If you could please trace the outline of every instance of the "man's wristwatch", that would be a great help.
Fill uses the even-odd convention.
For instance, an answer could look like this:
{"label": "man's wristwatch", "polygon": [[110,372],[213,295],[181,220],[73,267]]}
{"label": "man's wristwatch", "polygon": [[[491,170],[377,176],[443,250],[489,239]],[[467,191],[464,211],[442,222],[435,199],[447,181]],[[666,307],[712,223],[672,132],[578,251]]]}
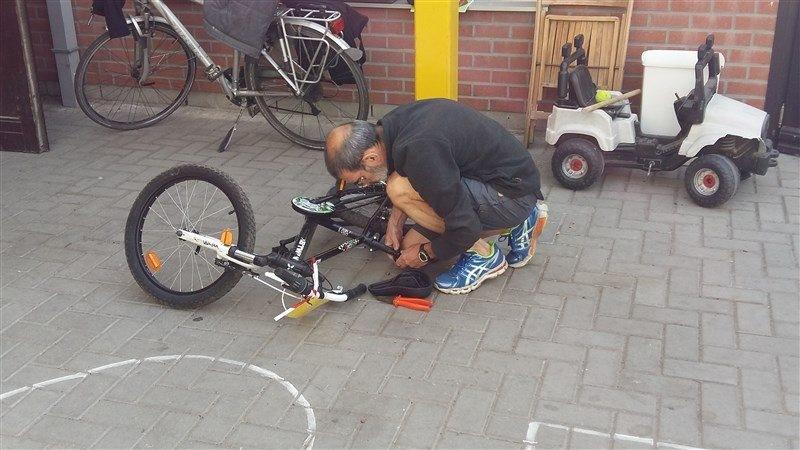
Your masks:
{"label": "man's wristwatch", "polygon": [[426,263],[430,261],[430,256],[424,248],[424,242],[419,248],[418,257],[421,262]]}

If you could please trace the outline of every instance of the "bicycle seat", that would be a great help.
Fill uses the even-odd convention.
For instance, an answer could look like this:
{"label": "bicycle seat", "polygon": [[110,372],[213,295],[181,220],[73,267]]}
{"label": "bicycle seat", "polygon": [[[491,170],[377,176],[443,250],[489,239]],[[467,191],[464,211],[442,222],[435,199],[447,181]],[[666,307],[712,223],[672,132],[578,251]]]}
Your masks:
{"label": "bicycle seat", "polygon": [[304,215],[320,216],[324,216],[332,214],[335,208],[334,204],[328,201],[325,201],[316,203],[306,197],[296,197],[292,199],[292,207],[298,212]]}

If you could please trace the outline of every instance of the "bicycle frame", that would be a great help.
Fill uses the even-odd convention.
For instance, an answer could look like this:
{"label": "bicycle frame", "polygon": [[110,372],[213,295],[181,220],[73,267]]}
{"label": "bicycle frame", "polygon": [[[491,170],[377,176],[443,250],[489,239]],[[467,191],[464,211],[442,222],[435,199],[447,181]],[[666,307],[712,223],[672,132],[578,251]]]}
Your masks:
{"label": "bicycle frame", "polygon": [[[137,17],[129,17],[128,21],[133,24],[140,38],[145,37],[146,31],[141,29],[138,23],[141,19],[146,28],[150,20],[161,21],[170,25],[202,64],[207,78],[211,81],[217,81],[228,99],[232,101],[237,98],[262,96],[267,97],[291,97],[285,92],[264,92],[239,89],[241,53],[233,49],[233,59],[232,76],[230,80],[223,75],[223,71],[211,58],[171,9],[161,0],[136,0],[133,6]],[[327,24],[341,17],[339,12],[331,11],[326,18],[312,18],[311,10],[300,10],[304,15],[297,17],[290,16],[294,10],[289,8],[278,13],[276,18],[280,25],[283,35],[279,45],[284,63],[291,61],[291,73],[287,73],[266,50],[262,49],[261,54],[292,90],[294,95],[301,96],[305,86],[319,82],[322,76],[321,69],[316,77],[309,78],[310,70],[306,73],[304,78],[300,78],[295,67],[297,63],[292,56],[286,32],[286,25],[301,25],[315,30],[321,34],[322,38],[300,37],[292,37],[292,39],[304,39],[325,42],[328,38],[339,47],[337,54],[345,52],[358,59],[361,57],[361,50],[350,48],[344,40],[330,32]],[[145,48],[135,47],[136,61],[139,61],[141,72],[140,83],[145,83],[149,74],[149,58],[144,58],[144,53],[149,51],[149,39],[144,38]],[[160,17],[150,16],[149,6],[159,13]],[[327,60],[330,44],[325,46],[323,61]],[[314,56],[315,59],[323,46],[319,45]],[[202,0],[189,0],[195,3],[202,4]],[[324,27],[317,22],[325,23]]]}
{"label": "bicycle frame", "polygon": [[[379,241],[381,233],[371,233],[370,229],[375,220],[386,220],[386,217],[379,217],[389,203],[384,184],[378,184],[357,188],[346,192],[340,190],[335,194],[310,200],[318,203],[331,200],[338,207],[329,215],[305,214],[306,219],[300,232],[295,236],[279,241],[279,245],[273,248],[271,253],[263,255],[253,254],[240,250],[235,246],[226,245],[216,238],[199,234],[183,229],[177,232],[179,239],[215,252],[218,264],[227,267],[234,267],[245,272],[259,282],[272,286],[263,277],[285,285],[291,285],[291,281],[311,277],[317,279],[317,264],[349,250],[361,244],[365,245],[371,250],[378,250],[397,258],[401,253]],[[340,244],[306,259],[306,251],[318,226],[323,226],[350,239]],[[378,208],[360,232],[334,221],[336,214],[371,204],[379,204]],[[349,298],[339,290],[326,293],[326,300],[342,302]],[[261,272],[261,267],[268,267],[274,270]],[[354,208],[346,206],[353,203],[360,203]],[[291,249],[286,245],[293,244]],[[343,200],[344,195],[350,197]]]}

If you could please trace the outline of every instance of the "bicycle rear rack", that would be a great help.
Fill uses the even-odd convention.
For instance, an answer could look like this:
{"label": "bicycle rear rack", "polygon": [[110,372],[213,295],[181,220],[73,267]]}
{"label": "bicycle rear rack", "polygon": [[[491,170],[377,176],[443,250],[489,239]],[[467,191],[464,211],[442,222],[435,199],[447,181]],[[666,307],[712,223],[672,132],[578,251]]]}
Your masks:
{"label": "bicycle rear rack", "polygon": [[317,10],[313,9],[297,8],[288,8],[278,14],[281,17],[288,17],[308,20],[311,21],[324,23],[326,24],[335,21],[341,17],[341,13],[337,11],[331,11],[324,9]]}

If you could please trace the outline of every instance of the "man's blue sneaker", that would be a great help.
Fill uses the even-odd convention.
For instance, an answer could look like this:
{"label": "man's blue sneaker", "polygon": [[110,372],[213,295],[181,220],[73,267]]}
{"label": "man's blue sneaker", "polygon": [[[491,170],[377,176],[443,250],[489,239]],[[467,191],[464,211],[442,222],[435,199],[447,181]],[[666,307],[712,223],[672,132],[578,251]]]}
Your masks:
{"label": "man's blue sneaker", "polygon": [[441,274],[435,279],[435,285],[438,290],[450,294],[465,294],[478,288],[482,282],[488,279],[497,277],[507,269],[507,263],[502,253],[495,244],[490,244],[493,253],[487,257],[482,256],[476,252],[471,250],[464,253],[449,271]]}
{"label": "man's blue sneaker", "polygon": [[532,211],[529,217],[521,224],[511,229],[509,233],[501,237],[501,239],[508,239],[509,251],[506,258],[509,265],[514,268],[519,268],[525,266],[533,257],[536,250],[537,240],[546,224],[548,216],[548,209],[547,205],[543,203],[539,203]]}

